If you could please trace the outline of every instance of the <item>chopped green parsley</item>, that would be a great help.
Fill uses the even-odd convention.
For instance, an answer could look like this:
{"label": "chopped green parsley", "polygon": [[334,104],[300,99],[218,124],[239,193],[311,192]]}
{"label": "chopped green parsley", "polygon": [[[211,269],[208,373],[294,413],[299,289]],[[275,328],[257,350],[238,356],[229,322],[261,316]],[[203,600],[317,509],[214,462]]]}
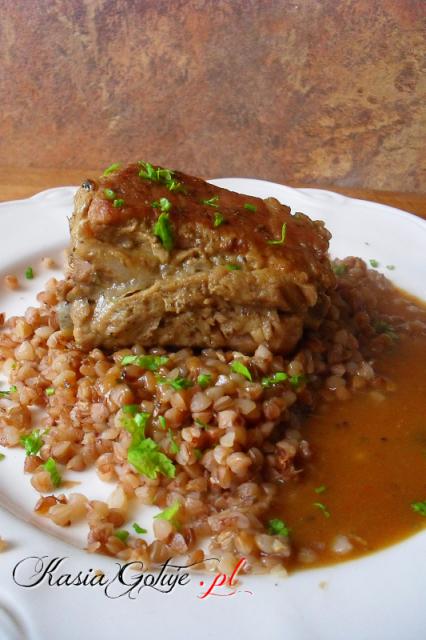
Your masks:
{"label": "chopped green parsley", "polygon": [[332,267],[334,273],[338,276],[344,275],[347,271],[348,267],[344,264],[334,264]]}
{"label": "chopped green parsley", "polygon": [[264,388],[268,388],[274,385],[287,380],[289,375],[284,372],[277,372],[271,376],[262,378],[262,379],[261,383]]}
{"label": "chopped green parsley", "polygon": [[129,463],[140,473],[150,479],[156,479],[159,473],[171,478],[175,477],[176,473],[176,469],[172,461],[165,454],[161,452],[156,442],[150,438],[146,438],[136,444],[132,443],[128,450],[128,454],[127,458]]}
{"label": "chopped green parsley", "polygon": [[175,379],[171,379],[164,377],[160,377],[158,380],[159,384],[163,385],[167,385],[178,391],[179,390],[186,389],[195,386],[193,382],[187,378],[177,376]]}
{"label": "chopped green parsley", "polygon": [[113,204],[113,205],[115,208],[119,208],[123,207],[125,203],[124,199],[118,198],[119,199],[114,199]]}
{"label": "chopped green parsley", "polygon": [[138,162],[141,167],[138,175],[143,179],[161,183],[170,191],[185,191],[184,185],[175,179],[174,172],[171,170],[159,167],[155,169],[152,164],[145,162]]}
{"label": "chopped green parsley", "polygon": [[106,199],[110,200],[114,200],[116,195],[114,191],[113,190],[109,188],[105,188],[104,191],[104,195]]}
{"label": "chopped green parsley", "polygon": [[210,383],[212,378],[212,374],[200,374],[197,378],[197,384],[203,389],[207,387]]}
{"label": "chopped green parsley", "polygon": [[124,428],[132,434],[132,446],[140,443],[145,437],[145,430],[150,418],[151,418],[151,414],[147,412],[138,412],[128,415],[124,414],[121,419],[121,422]]}
{"label": "chopped green parsley", "polygon": [[123,357],[120,363],[122,366],[131,365],[135,365],[144,369],[152,371],[157,371],[160,367],[166,365],[170,359],[166,356],[156,355],[128,355]]}
{"label": "chopped green parsley", "polygon": [[426,500],[424,501],[411,502],[411,507],[414,512],[419,514],[423,516],[426,516]]}
{"label": "chopped green parsley", "polygon": [[327,508],[323,503],[319,502],[314,502],[313,505],[314,506],[320,510],[326,518],[328,518],[330,517],[330,513]]}
{"label": "chopped green parsley", "polygon": [[212,207],[217,208],[219,207],[218,200],[219,202],[219,197],[217,194],[209,199],[205,199],[201,201],[202,203],[203,204]]}
{"label": "chopped green parsley", "polygon": [[49,472],[53,486],[57,488],[61,483],[61,477],[56,464],[55,460],[51,457],[42,465],[44,469]]}
{"label": "chopped green parsley", "polygon": [[320,485],[314,489],[314,492],[317,494],[321,494],[325,492],[327,488],[326,487],[325,485]]}
{"label": "chopped green parsley", "polygon": [[241,265],[231,263],[225,265],[225,268],[229,271],[241,270],[242,269]]}
{"label": "chopped green parsley", "polygon": [[177,499],[173,504],[168,507],[155,516],[155,519],[162,519],[171,522],[175,527],[177,524],[176,518],[179,512],[181,505]]}
{"label": "chopped green parsley", "polygon": [[379,320],[375,322],[374,321],[373,326],[377,334],[384,334],[393,340],[398,340],[398,335],[395,330],[393,326],[387,322],[383,320]]}
{"label": "chopped green parsley", "polygon": [[214,219],[213,226],[216,228],[220,226],[224,223],[225,219],[222,213],[218,212],[216,212],[214,216]]}
{"label": "chopped green parsley", "polygon": [[175,439],[174,436],[172,429],[168,429],[168,435],[170,443],[170,450],[172,454],[176,454],[179,452],[180,448]]}
{"label": "chopped green parsley", "polygon": [[286,537],[289,537],[291,530],[282,519],[274,518],[268,521],[268,531],[270,535],[278,535]]}
{"label": "chopped green parsley", "polygon": [[251,212],[256,212],[257,208],[256,206],[250,203],[245,203],[243,208]]}
{"label": "chopped green parsley", "polygon": [[117,530],[114,532],[114,536],[123,542],[123,543],[126,542],[129,536],[129,532],[125,530]]}
{"label": "chopped green parsley", "polygon": [[45,389],[45,392],[46,396],[51,396],[55,394],[55,389],[53,387],[49,387]]}
{"label": "chopped green parsley", "polygon": [[371,266],[371,267],[376,268],[380,267],[379,266],[379,262],[375,259],[370,259],[369,262]]}
{"label": "chopped green parsley", "polygon": [[290,376],[289,380],[290,384],[294,387],[297,387],[306,381],[306,376],[302,374],[298,375],[296,375]]}
{"label": "chopped green parsley", "polygon": [[143,528],[137,523],[135,521],[132,526],[135,532],[142,535],[147,533],[147,530]]}
{"label": "chopped green parsley", "polygon": [[208,429],[208,424],[207,424],[198,418],[197,419],[196,417],[195,422],[200,428]]}
{"label": "chopped green parsley", "polygon": [[34,278],[34,274],[33,269],[31,266],[28,266],[25,271],[25,278],[29,280],[30,280]]}
{"label": "chopped green parsley", "polygon": [[230,367],[232,371],[241,375],[247,379],[247,380],[252,381],[252,376],[249,370],[242,362],[234,360],[234,361],[230,363]]}
{"label": "chopped green parsley", "polygon": [[115,172],[121,167],[121,163],[112,163],[103,173],[103,175],[106,176],[110,175],[110,174]]}
{"label": "chopped green parsley", "polygon": [[139,409],[139,405],[135,404],[127,404],[129,405],[124,405],[122,408],[122,412],[128,415],[135,416]]}
{"label": "chopped green parsley", "polygon": [[159,201],[156,201],[152,202],[152,207],[155,208],[160,208],[161,211],[166,213],[170,211],[172,207],[172,203],[166,197],[162,197]]}
{"label": "chopped green parsley", "polygon": [[279,245],[284,244],[286,237],[286,223],[283,223],[281,230],[281,235],[280,239],[269,240],[268,243],[268,244],[275,245]]}
{"label": "chopped green parsley", "polygon": [[162,212],[155,223],[153,229],[153,234],[160,239],[162,244],[167,251],[171,251],[174,245],[174,241],[168,213]]}
{"label": "chopped green parsley", "polygon": [[8,390],[4,390],[0,391],[0,397],[6,397],[10,395],[11,393],[15,393],[17,392],[17,388],[16,385],[12,385]]}
{"label": "chopped green parsley", "polygon": [[[169,477],[174,477],[176,472],[173,462],[163,453],[160,450],[157,443],[150,438],[145,438],[145,429],[152,414],[145,412],[134,412],[133,408],[123,415],[121,420],[124,428],[132,434],[132,439],[128,451],[127,458],[129,463],[140,473],[151,479],[157,479],[158,472]],[[126,405],[132,407],[135,405]]]}
{"label": "chopped green parsley", "polygon": [[3,461],[5,458],[6,457],[5,454],[1,453],[0,454],[0,461]]}
{"label": "chopped green parsley", "polygon": [[42,437],[40,430],[33,430],[30,434],[26,435],[20,437],[20,442],[25,449],[26,455],[36,455],[40,450],[44,443]]}
{"label": "chopped green parsley", "polygon": [[166,420],[164,416],[159,416],[159,418],[158,418],[161,429],[165,430],[167,427],[167,425]]}
{"label": "chopped green parsley", "polygon": [[396,266],[395,268],[395,265],[391,265],[393,264],[390,265],[386,265],[386,267],[387,269],[392,271],[395,270]]}

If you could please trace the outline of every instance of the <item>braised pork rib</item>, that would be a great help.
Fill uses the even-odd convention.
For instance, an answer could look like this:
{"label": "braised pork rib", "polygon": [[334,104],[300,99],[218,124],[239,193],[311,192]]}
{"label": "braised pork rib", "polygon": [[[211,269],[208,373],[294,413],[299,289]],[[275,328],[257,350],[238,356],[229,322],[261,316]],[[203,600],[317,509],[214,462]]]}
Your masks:
{"label": "braised pork rib", "polygon": [[99,180],[87,180],[76,194],[74,211],[71,221],[71,246],[67,276],[70,287],[67,299],[69,305],[75,340],[83,348],[101,346],[112,349],[139,344],[147,347],[158,346],[230,348],[251,354],[259,344],[266,344],[272,351],[286,353],[293,349],[302,335],[304,326],[313,326],[321,320],[328,305],[327,291],[334,285],[334,276],[327,256],[329,235],[322,223],[313,221],[303,214],[291,215],[290,209],[271,198],[265,200],[228,191],[191,176],[138,162],[123,168],[113,165]]}

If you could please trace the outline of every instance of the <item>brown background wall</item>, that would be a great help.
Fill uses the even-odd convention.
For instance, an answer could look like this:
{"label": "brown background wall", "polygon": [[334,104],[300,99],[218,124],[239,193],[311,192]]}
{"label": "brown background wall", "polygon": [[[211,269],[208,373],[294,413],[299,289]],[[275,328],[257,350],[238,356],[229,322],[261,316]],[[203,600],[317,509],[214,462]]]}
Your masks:
{"label": "brown background wall", "polygon": [[207,176],[252,176],[293,183],[328,184],[424,191],[426,114],[425,39],[426,3],[422,0],[265,0],[0,0],[0,86],[1,108],[0,162],[11,166],[78,167],[100,167],[116,160],[143,159]]}

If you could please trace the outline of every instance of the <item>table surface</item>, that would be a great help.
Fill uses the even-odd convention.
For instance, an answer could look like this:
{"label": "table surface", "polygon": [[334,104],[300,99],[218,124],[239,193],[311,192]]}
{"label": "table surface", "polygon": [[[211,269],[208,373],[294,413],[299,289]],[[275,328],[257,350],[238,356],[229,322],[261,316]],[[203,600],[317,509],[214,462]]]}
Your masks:
{"label": "table surface", "polygon": [[[69,185],[76,185],[82,182],[85,178],[99,175],[102,171],[95,169],[27,169],[8,167],[0,167],[0,201],[4,201],[28,197],[47,188]],[[391,191],[381,191],[366,189],[339,187],[331,185],[323,186],[321,188],[341,193],[352,197],[384,203],[418,215],[426,219],[426,194]],[[291,184],[295,187],[308,187],[312,185]]]}

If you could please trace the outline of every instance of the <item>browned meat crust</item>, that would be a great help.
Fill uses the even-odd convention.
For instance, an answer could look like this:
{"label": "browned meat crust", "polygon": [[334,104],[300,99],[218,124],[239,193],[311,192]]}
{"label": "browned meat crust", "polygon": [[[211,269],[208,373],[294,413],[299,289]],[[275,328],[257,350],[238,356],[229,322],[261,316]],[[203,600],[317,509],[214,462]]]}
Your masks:
{"label": "browned meat crust", "polygon": [[[319,322],[328,304],[327,290],[335,284],[327,254],[329,235],[322,223],[312,221],[303,214],[291,215],[290,209],[274,199],[264,200],[231,192],[178,172],[154,174],[154,179],[144,178],[144,165],[140,163],[125,167],[95,181],[86,181],[75,196],[75,209],[71,222],[72,243],[68,271],[71,290],[68,297],[76,342],[84,348],[102,346],[113,349],[138,343],[144,346],[226,347],[250,353],[262,342],[277,352],[287,352],[295,347],[305,325]],[[167,210],[173,246],[169,251],[152,231],[161,211],[160,202]],[[285,224],[285,240],[281,244],[269,242],[280,238]]]}

